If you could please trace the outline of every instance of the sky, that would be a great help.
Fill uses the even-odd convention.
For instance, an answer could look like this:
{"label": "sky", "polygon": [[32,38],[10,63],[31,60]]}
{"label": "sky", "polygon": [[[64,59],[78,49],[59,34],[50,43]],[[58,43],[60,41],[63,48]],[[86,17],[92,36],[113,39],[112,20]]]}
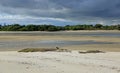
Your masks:
{"label": "sky", "polygon": [[5,24],[3,23],[10,24],[18,23],[21,24],[45,24],[62,25],[66,25],[83,24],[97,24],[112,25],[119,24],[120,22],[120,0],[0,0],[0,24]]}

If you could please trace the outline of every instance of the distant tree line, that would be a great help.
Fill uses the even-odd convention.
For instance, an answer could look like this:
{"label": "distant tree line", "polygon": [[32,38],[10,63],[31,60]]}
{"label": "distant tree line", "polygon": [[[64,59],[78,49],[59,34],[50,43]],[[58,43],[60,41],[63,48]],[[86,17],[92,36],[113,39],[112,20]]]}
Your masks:
{"label": "distant tree line", "polygon": [[0,31],[57,31],[72,30],[120,30],[120,25],[119,24],[117,25],[101,25],[103,24],[89,25],[84,24],[82,25],[70,25],[62,26],[48,25],[31,25],[33,24],[27,25],[13,24],[11,25],[0,25]]}

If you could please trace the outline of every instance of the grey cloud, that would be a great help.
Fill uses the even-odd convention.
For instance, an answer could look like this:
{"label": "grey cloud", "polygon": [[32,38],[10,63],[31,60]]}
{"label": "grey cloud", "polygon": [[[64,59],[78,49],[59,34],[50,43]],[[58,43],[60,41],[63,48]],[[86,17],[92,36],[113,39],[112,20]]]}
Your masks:
{"label": "grey cloud", "polygon": [[8,14],[19,15],[23,15],[39,17],[46,17],[57,18],[70,19],[75,20],[79,20],[84,18],[85,19],[97,19],[95,18],[102,19],[119,19],[120,17],[120,0],[113,0],[115,1],[111,0],[0,0],[0,12],[3,12]]}

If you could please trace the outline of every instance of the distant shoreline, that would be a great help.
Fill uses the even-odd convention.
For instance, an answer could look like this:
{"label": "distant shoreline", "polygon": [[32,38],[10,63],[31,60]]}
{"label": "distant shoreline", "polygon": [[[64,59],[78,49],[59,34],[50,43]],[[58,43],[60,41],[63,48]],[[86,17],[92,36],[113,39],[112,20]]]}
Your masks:
{"label": "distant shoreline", "polygon": [[78,30],[74,31],[70,30],[72,31],[64,31],[67,32],[120,32],[119,30]]}
{"label": "distant shoreline", "polygon": [[86,24],[78,25],[67,25],[63,26],[49,25],[44,24],[46,25],[32,25],[34,24],[27,25],[13,24],[11,25],[4,25],[0,26],[0,31],[65,31],[74,30],[72,31],[76,30],[74,31],[79,30],[120,30],[120,25],[119,24],[117,25],[104,25],[100,24],[92,25],[84,25]]}
{"label": "distant shoreline", "polygon": [[67,30],[63,31],[0,31],[0,33],[9,32],[120,32],[120,30]]}

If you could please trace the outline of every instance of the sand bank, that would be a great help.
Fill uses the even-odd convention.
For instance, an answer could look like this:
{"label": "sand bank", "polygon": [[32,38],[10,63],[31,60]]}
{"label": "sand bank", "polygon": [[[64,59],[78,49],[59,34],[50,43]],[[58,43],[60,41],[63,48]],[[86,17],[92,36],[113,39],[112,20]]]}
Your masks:
{"label": "sand bank", "polygon": [[51,36],[16,36],[12,35],[14,36],[0,36],[0,40],[16,40],[20,41],[33,40],[72,40],[77,41],[75,40],[79,41],[83,41],[86,40],[84,41],[89,40],[97,41],[108,42],[120,42],[120,38],[118,37],[104,37],[100,36],[102,37],[96,36],[77,36],[79,37],[75,36],[77,37],[73,36],[53,36],[55,35]]}

